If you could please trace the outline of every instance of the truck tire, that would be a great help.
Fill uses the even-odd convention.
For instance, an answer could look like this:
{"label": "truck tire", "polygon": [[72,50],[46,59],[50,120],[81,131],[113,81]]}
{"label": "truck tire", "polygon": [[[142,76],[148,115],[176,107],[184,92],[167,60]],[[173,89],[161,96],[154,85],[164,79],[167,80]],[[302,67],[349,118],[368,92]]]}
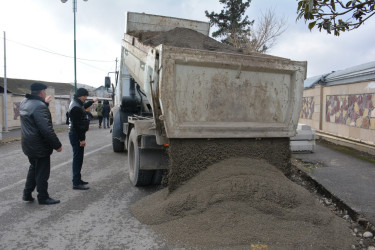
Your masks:
{"label": "truck tire", "polygon": [[135,130],[136,129],[132,129],[130,133],[128,145],[128,158],[129,172],[129,176],[130,180],[134,186],[146,186],[151,184],[153,178],[154,170],[141,170],[140,167],[140,148],[138,147],[137,136]]}
{"label": "truck tire", "polygon": [[123,142],[116,138],[112,138],[112,144],[114,153],[115,152],[123,152],[125,148],[124,142]]}

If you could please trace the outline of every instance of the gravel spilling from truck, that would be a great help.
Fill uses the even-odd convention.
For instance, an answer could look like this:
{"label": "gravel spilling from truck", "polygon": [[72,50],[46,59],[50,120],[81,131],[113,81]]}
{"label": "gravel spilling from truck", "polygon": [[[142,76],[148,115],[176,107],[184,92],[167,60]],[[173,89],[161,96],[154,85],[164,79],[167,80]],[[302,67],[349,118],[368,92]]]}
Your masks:
{"label": "gravel spilling from truck", "polygon": [[308,191],[291,181],[275,166],[262,159],[245,158],[240,157],[227,159],[211,165],[183,184],[172,192],[165,188],[135,203],[131,208],[132,212],[141,222],[149,225],[166,239],[170,243],[177,247],[212,248],[244,248],[249,249],[250,245],[262,244],[266,245],[271,249],[348,249],[355,244],[355,237],[350,233],[348,223],[335,215],[327,208],[318,202]]}
{"label": "gravel spilling from truck", "polygon": [[169,156],[169,164],[168,187],[170,191],[175,190],[178,186],[209,166],[224,159],[236,157],[244,157],[256,159],[264,159],[279,169],[285,174],[289,174],[291,153],[289,143],[289,138],[264,138],[260,139],[250,138],[221,138],[219,139],[170,139]]}

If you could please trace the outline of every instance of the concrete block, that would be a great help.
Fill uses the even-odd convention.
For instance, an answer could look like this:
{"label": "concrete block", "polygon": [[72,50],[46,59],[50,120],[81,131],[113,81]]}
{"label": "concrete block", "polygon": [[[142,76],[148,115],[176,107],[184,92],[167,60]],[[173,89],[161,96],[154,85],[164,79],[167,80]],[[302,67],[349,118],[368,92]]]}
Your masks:
{"label": "concrete block", "polygon": [[298,124],[297,129],[298,130],[311,130],[311,126],[304,124]]}
{"label": "concrete block", "polygon": [[308,152],[309,153],[314,151],[315,149],[315,140],[310,140],[312,141],[291,141],[290,144],[291,151],[294,153]]}
{"label": "concrete block", "polygon": [[295,136],[290,138],[291,141],[295,141],[310,140],[315,140],[315,130],[297,130],[297,134]]}
{"label": "concrete block", "polygon": [[290,138],[290,147],[292,152],[294,153],[301,152],[299,153],[304,153],[313,152],[315,148],[315,137],[316,131],[312,129],[311,130],[311,126],[304,124],[298,124],[297,131],[295,132],[297,132],[295,136]]}

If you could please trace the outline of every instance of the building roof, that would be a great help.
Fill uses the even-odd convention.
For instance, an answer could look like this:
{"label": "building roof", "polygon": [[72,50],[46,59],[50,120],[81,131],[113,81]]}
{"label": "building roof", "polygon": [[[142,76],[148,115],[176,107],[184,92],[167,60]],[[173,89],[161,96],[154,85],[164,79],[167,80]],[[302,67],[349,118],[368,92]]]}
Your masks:
{"label": "building roof", "polygon": [[95,92],[99,91],[103,91],[108,93],[112,93],[112,91],[113,93],[112,88],[106,88],[105,86],[101,86],[97,88],[93,91]]}
{"label": "building roof", "polygon": [[305,89],[308,88],[312,88],[316,85],[322,83],[320,82],[324,81],[324,77],[329,74],[322,74],[324,75],[319,75],[305,79],[304,83],[304,87]]}
{"label": "building roof", "polygon": [[[21,79],[7,78],[7,92],[13,93],[16,94],[23,94],[30,93],[30,85],[35,82],[39,82],[44,84],[55,89],[55,94],[58,95],[69,95],[74,92],[74,86],[68,83],[48,82],[44,81],[32,80]],[[4,78],[0,77],[0,92],[4,93]]]}
{"label": "building roof", "polygon": [[304,88],[313,88],[315,85],[320,84],[324,85],[329,86],[359,82],[375,80],[375,61],[355,66],[342,70],[334,71],[330,73],[325,74],[307,78],[304,82]]}
{"label": "building roof", "polygon": [[375,80],[375,61],[374,61],[372,62],[371,62],[359,65],[342,70],[337,71],[330,74],[326,77],[325,81],[327,86],[334,85],[350,83],[358,82],[362,81]]}

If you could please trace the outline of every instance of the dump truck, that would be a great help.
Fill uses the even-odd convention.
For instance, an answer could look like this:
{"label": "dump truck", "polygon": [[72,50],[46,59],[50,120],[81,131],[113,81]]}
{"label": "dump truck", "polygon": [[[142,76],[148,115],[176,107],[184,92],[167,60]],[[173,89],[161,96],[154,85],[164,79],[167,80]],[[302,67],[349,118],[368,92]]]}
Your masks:
{"label": "dump truck", "polygon": [[[283,167],[290,159],[289,138],[295,135],[302,103],[303,83],[306,76],[307,63],[258,53],[245,53],[209,38],[210,24],[206,22],[132,12],[127,12],[126,29],[122,42],[119,80],[115,92],[115,104],[113,110],[112,144],[115,152],[127,151],[128,157],[129,176],[133,186],[140,186],[160,183],[163,173],[168,168],[170,172],[170,183],[183,181],[197,173],[202,166],[193,166],[198,154],[200,165],[205,165],[240,152],[256,157],[265,158],[272,163],[284,162]],[[289,148],[282,155],[278,156],[278,148],[273,146],[281,142]],[[177,145],[188,145],[185,151],[194,153],[184,158]],[[212,150],[219,150],[220,157],[212,157]],[[186,170],[191,168],[193,172],[186,174]],[[197,40],[199,46],[191,46]],[[204,155],[206,151],[210,156]]]}

